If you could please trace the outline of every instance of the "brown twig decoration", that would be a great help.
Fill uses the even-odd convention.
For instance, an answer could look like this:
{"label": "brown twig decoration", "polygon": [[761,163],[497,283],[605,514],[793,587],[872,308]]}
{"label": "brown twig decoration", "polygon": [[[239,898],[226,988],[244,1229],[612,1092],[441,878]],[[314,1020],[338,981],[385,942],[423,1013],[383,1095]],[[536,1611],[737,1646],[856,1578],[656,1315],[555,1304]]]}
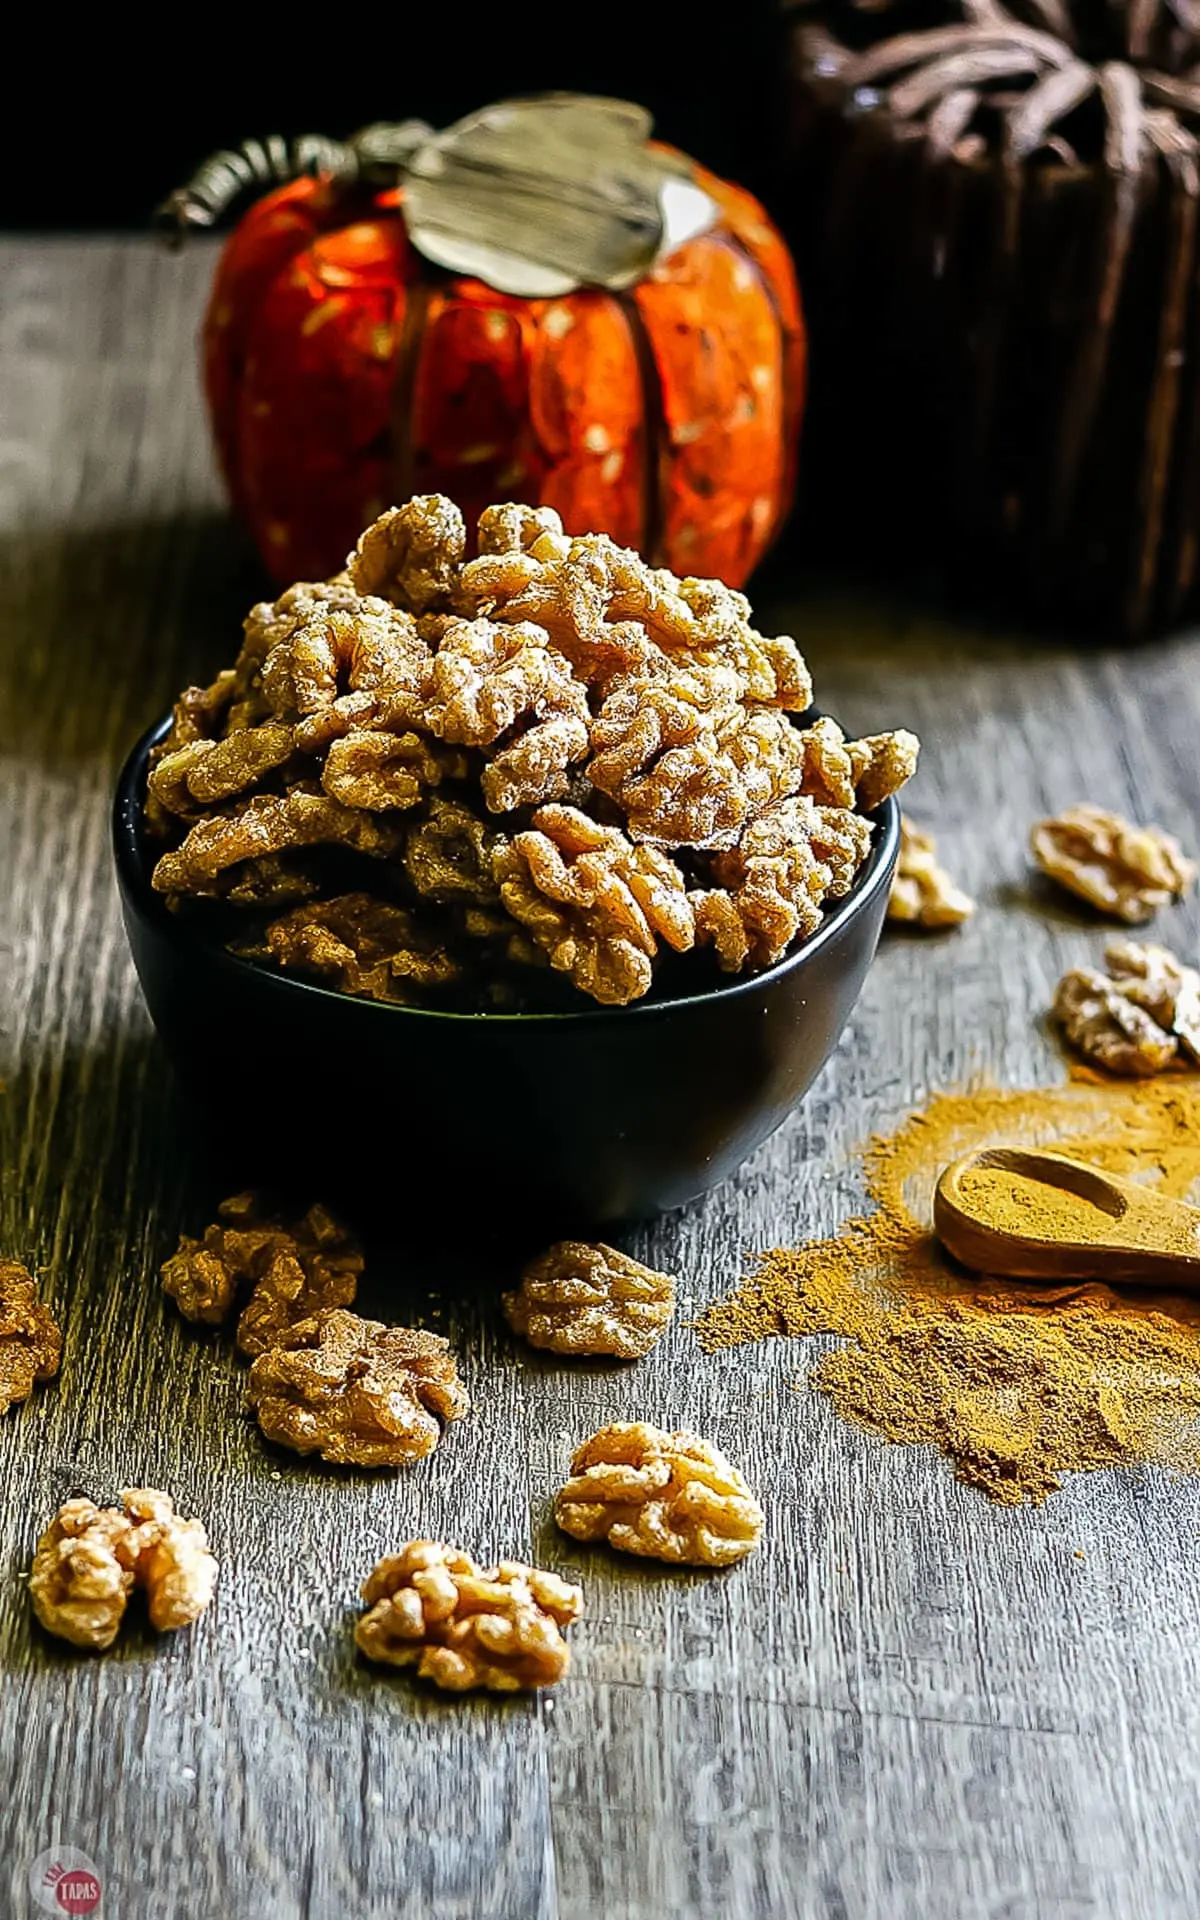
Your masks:
{"label": "brown twig decoration", "polygon": [[1024,0],[1019,17],[994,0],[961,0],[930,17],[927,0],[890,5],[816,0],[790,9],[799,203],[814,208],[797,235],[814,329],[815,415],[808,462],[822,464],[821,392],[837,397],[839,439],[872,440],[880,509],[899,521],[918,468],[926,523],[956,527],[964,561],[1004,555],[1004,576],[1041,601],[1138,632],[1178,616],[1195,594],[1200,523],[1200,388],[1197,384],[1197,203],[1200,198],[1200,9],[1195,0]]}

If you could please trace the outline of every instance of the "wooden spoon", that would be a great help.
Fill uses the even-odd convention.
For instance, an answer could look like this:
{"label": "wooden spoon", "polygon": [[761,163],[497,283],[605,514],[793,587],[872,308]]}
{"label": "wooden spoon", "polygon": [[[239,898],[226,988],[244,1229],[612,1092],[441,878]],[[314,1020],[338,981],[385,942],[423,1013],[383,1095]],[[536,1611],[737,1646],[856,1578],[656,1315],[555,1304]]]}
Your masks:
{"label": "wooden spoon", "polygon": [[[1012,1147],[992,1147],[968,1153],[947,1167],[939,1178],[934,1199],[935,1232],[955,1259],[975,1272],[1051,1283],[1091,1279],[1136,1283],[1200,1291],[1200,1209],[1063,1154]],[[1049,1225],[1037,1205],[1040,1188],[1043,1201],[1061,1210],[1063,1222]]]}

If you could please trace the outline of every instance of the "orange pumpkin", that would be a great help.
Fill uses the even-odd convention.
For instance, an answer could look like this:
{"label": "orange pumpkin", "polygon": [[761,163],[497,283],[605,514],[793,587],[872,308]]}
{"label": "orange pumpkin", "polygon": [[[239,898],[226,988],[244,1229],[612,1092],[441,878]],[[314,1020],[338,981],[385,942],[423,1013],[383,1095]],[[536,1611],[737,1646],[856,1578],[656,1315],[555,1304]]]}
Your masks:
{"label": "orange pumpkin", "polygon": [[762,556],[789,507],[805,377],[805,333],[791,260],[778,234],[752,196],[694,166],[691,177],[718,204],[717,224],[680,245],[624,293],[580,289],[554,298],[521,298],[431,265],[411,245],[401,214],[402,186],[372,191],[325,176],[295,180],[260,198],[233,232],[221,257],[204,330],[205,381],[222,465],[232,498],[278,580],[324,577],[338,568],[363,527],[387,505],[417,492],[444,491],[460,504],[470,526],[481,507],[503,497],[556,507],[569,531],[602,530],[682,574],[712,575],[740,585]]}

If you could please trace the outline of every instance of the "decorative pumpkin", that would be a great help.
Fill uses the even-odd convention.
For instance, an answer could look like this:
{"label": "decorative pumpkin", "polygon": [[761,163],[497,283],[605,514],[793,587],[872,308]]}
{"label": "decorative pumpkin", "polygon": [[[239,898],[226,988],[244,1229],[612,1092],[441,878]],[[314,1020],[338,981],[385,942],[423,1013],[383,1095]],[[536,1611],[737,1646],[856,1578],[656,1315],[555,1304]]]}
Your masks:
{"label": "decorative pumpkin", "polygon": [[271,142],[216,156],[165,209],[181,225],[210,225],[242,190],[304,170],[253,204],[222,252],[204,331],[205,380],[219,454],[232,497],[271,571],[280,581],[327,576],[385,505],[420,492],[447,492],[472,525],[482,507],[502,497],[556,507],[569,531],[601,530],[675,570],[741,584],[762,556],[789,507],[804,389],[805,333],[788,249],[755,200],[668,148],[646,143],[650,117],[623,103],[551,96],[487,110],[439,136],[417,123],[367,130],[352,141]]}

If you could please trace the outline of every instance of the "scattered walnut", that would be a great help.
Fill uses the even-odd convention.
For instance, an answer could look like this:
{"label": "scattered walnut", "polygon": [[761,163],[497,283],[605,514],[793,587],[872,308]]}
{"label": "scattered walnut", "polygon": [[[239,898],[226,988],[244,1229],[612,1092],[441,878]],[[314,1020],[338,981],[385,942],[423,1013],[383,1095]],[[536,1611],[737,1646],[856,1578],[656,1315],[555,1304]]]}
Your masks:
{"label": "scattered walnut", "polygon": [[35,1382],[47,1380],[56,1374],[61,1353],[62,1334],[50,1311],[38,1298],[33,1278],[21,1262],[0,1257],[0,1415],[17,1402],[28,1398]]}
{"label": "scattered walnut", "polygon": [[739,1472],[719,1451],[693,1433],[663,1431],[643,1423],[617,1423],[602,1428],[578,1449],[571,1462],[571,1477],[555,1499],[555,1521],[566,1533],[587,1542],[603,1540],[620,1551],[676,1562],[723,1567],[746,1556],[758,1542],[765,1517]]}
{"label": "scattered walnut", "polygon": [[1200,1060],[1200,974],[1162,947],[1120,941],[1109,943],[1105,957],[1108,975],[1085,968],[1068,972],[1058,984],[1052,1012],[1070,1042],[1108,1072],[1129,1077],[1149,1076],[1180,1063],[1180,1043],[1193,1060]]}
{"label": "scattered walnut", "polygon": [[264,1210],[258,1196],[248,1191],[221,1202],[217,1220],[199,1240],[187,1235],[162,1269],[162,1286],[188,1319],[219,1326],[232,1310],[239,1282],[253,1282],[255,1290],[239,1322],[238,1339],[243,1351],[253,1353],[270,1343],[269,1336],[323,1308],[348,1305],[353,1301],[364,1260],[359,1249],[325,1207],[315,1205],[291,1228]]}
{"label": "scattered walnut", "polygon": [[502,1296],[508,1324],[534,1347],[572,1355],[609,1355],[630,1360],[647,1354],[663,1333],[673,1313],[675,1281],[668,1275],[648,1268],[608,1245],[565,1241],[552,1246],[525,1270],[520,1289]]}
{"label": "scattered walnut", "polygon": [[363,892],[308,903],[271,922],[256,940],[235,949],[245,957],[256,958],[330,984],[351,995],[407,1005],[418,997],[416,990],[439,989],[457,984],[463,977],[463,966],[409,910]]}
{"label": "scattered walnut", "polygon": [[460,799],[433,798],[424,817],[407,831],[400,861],[408,882],[421,898],[441,904],[486,906],[498,901],[498,889],[492,874],[492,856],[498,835]]}
{"label": "scattered walnut", "polygon": [[806,796],[796,796],[769,809],[750,824],[735,848],[713,856],[710,872],[718,888],[697,890],[690,895],[698,940],[712,942],[723,970],[740,971],[745,965],[772,966],[797,939],[813,932],[820,923],[823,901],[846,894],[870,848],[871,824],[860,815],[838,806],[820,806]]}
{"label": "scattered walnut", "polygon": [[960,924],[974,912],[974,902],[957,886],[946,871],[938,864],[936,842],[933,836],[915,827],[906,816],[902,816],[899,858],[887,909],[888,918],[897,922],[914,923],[927,928],[938,928]]}
{"label": "scattered walnut", "polygon": [[403,810],[415,806],[430,788],[440,785],[444,778],[463,777],[467,769],[466,756],[411,731],[398,735],[383,731],[351,730],[329,744],[322,776],[323,789],[343,805],[371,811]]}
{"label": "scattered walnut", "polygon": [[292,728],[275,722],[244,728],[221,740],[199,738],[158,758],[149,776],[149,792],[165,810],[186,817],[195,815],[200,809],[226,800],[257,784],[263,776],[287,763],[294,750]]}
{"label": "scattered walnut", "polygon": [[458,1549],[430,1541],[416,1540],[379,1562],[361,1590],[367,1610],[357,1624],[355,1638],[360,1651],[371,1661],[416,1668],[419,1676],[446,1690],[460,1692],[476,1688],[506,1692],[550,1686],[562,1680],[569,1667],[569,1651],[562,1630],[583,1613],[583,1593],[553,1574],[509,1560],[484,1570]]}
{"label": "scattered walnut", "polygon": [[123,1491],[120,1508],[100,1508],[84,1497],[64,1503],[38,1544],[29,1581],[30,1598],[43,1628],[76,1646],[100,1651],[113,1644],[135,1585],[145,1591],[150,1622],[157,1631],[172,1630],[193,1623],[210,1603],[218,1569],[201,1522],[178,1517],[169,1496],[150,1488]]}
{"label": "scattered walnut", "polygon": [[0,1258],[0,1416],[14,1404],[28,1398],[36,1382],[48,1380],[57,1373],[61,1353],[62,1335],[48,1308],[37,1298],[35,1284],[27,1269],[15,1260]]}
{"label": "scattered walnut", "polygon": [[1085,803],[1033,826],[1030,845],[1036,862],[1049,877],[1101,910],[1129,923],[1146,922],[1158,908],[1184,896],[1196,878],[1196,865],[1183,854],[1176,840],[1155,826],[1139,828],[1113,813]]}
{"label": "scattered walnut", "polygon": [[530,828],[498,846],[492,860],[504,907],[524,926],[556,967],[602,1004],[623,1004],[647,992],[659,939],[679,951],[692,946],[695,927],[681,872],[668,857],[652,847],[634,846],[618,829],[603,826],[573,807],[547,806],[534,813]]}
{"label": "scattered walnut", "polygon": [[277,1345],[257,1357],[250,1371],[247,1395],[265,1438],[304,1454],[317,1453],[331,1463],[373,1467],[406,1463],[426,1456],[437,1444],[441,1431],[435,1413],[448,1422],[466,1413],[470,1405],[445,1339],[428,1332],[383,1325],[337,1309],[288,1328]]}

